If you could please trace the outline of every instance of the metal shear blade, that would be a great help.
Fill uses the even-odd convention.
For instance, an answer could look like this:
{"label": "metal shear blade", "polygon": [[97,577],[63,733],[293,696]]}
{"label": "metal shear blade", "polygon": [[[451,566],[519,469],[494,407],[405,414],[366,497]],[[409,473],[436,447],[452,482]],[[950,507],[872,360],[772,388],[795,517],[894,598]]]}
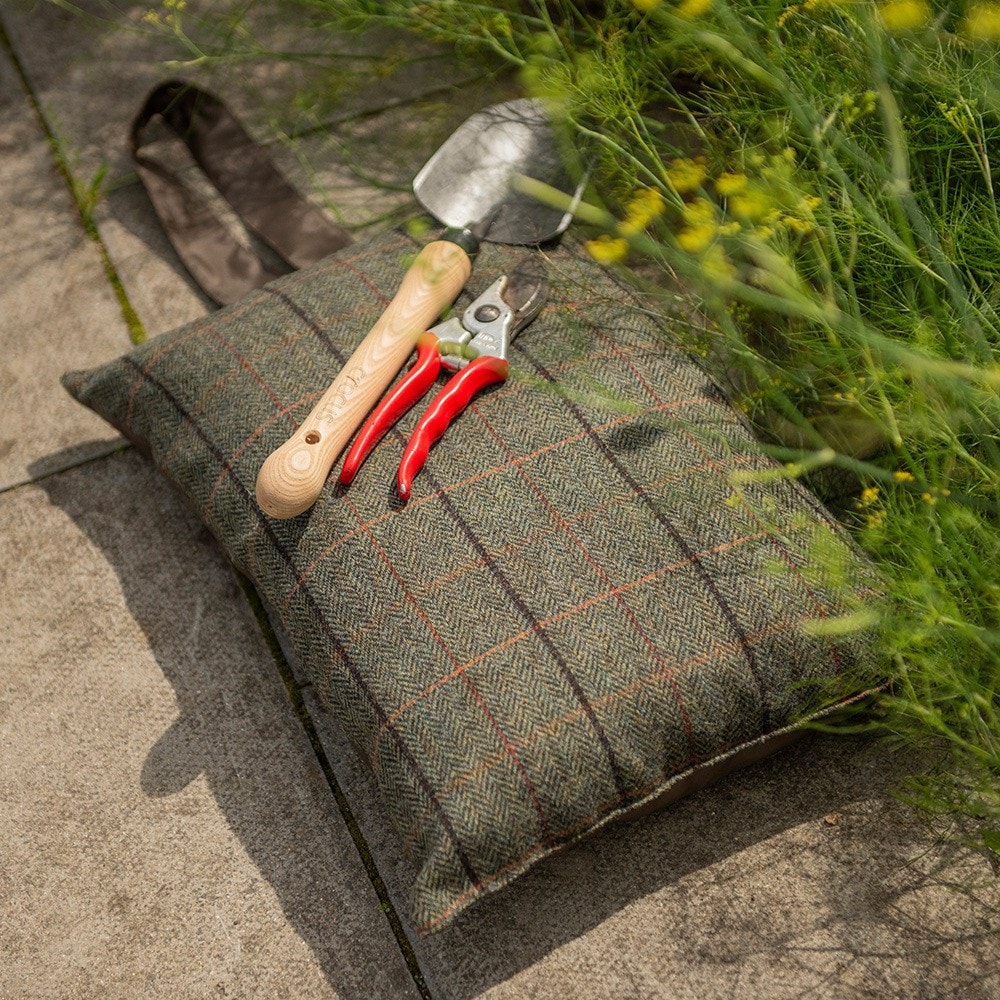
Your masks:
{"label": "metal shear blade", "polygon": [[466,308],[460,317],[452,317],[423,334],[417,341],[417,360],[404,378],[379,403],[360,431],[345,460],[339,478],[344,486],[352,482],[363,462],[385,434],[431,387],[442,367],[458,373],[439,392],[417,424],[402,457],[397,478],[397,492],[404,501],[409,498],[414,475],[421,469],[432,446],[481,389],[506,379],[509,371],[507,353],[511,340],[539,313],[548,289],[541,260],[528,256],[511,274],[502,276]]}

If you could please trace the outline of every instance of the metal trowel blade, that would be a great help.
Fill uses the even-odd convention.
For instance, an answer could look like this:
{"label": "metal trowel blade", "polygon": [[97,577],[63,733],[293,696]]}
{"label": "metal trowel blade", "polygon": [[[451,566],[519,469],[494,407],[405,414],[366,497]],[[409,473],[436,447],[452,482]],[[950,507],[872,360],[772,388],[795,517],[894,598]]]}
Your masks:
{"label": "metal trowel blade", "polygon": [[[585,183],[583,178],[573,176],[567,164],[566,147],[559,142],[549,118],[538,100],[524,98],[492,106],[474,114],[437,150],[415,177],[413,187],[417,199],[437,219],[450,227],[486,226],[480,237],[496,243],[532,245],[554,238],[568,226]],[[573,198],[570,210],[551,207],[512,187],[514,179],[523,176],[538,180]]]}

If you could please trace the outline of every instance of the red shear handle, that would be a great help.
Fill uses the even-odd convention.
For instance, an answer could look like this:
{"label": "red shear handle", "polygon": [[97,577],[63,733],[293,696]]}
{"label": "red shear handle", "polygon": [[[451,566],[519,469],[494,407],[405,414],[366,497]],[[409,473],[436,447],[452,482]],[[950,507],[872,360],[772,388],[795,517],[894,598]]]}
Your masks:
{"label": "red shear handle", "polygon": [[368,455],[395,424],[427,391],[434,382],[440,370],[441,360],[438,348],[440,338],[428,331],[421,335],[417,342],[417,359],[407,374],[382,400],[369,417],[356,438],[345,459],[339,478],[340,483],[346,485],[351,483]]}
{"label": "red shear handle", "polygon": [[506,379],[509,372],[509,363],[504,359],[488,356],[484,356],[474,360],[449,381],[433,400],[415,428],[400,463],[397,480],[397,493],[403,501],[409,500],[414,476],[423,466],[431,446],[441,437],[451,422],[458,416],[481,389]]}

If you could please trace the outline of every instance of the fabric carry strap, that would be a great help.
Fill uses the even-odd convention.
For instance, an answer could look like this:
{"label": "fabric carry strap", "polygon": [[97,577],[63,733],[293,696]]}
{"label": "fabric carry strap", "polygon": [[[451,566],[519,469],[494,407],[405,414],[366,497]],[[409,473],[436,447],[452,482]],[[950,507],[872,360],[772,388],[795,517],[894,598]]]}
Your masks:
{"label": "fabric carry strap", "polygon": [[293,268],[304,267],[352,243],[350,235],[302,196],[281,174],[266,151],[254,141],[218,98],[184,81],[166,81],[152,90],[131,126],[130,143],[137,170],[172,245],[199,286],[219,304],[229,304],[278,276],[255,252],[239,242],[208,201],[183,181],[176,169],[157,156],[146,134],[147,126],[158,115],[190,153],[207,178],[247,226]]}

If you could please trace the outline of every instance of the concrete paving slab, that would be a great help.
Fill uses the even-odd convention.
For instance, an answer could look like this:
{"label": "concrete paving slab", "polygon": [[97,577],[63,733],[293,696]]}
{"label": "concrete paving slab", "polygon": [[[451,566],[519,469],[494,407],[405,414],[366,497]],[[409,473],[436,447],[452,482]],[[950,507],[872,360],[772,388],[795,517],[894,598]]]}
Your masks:
{"label": "concrete paving slab", "polygon": [[236,580],[212,541],[144,460],[129,451],[9,492],[0,497],[0,831],[4,859],[0,876],[0,996],[7,997],[408,997],[417,992],[339,812]]}
{"label": "concrete paving slab", "polygon": [[[79,180],[87,185],[103,167],[107,174],[93,216],[130,299],[150,335],[163,332],[203,314],[211,305],[192,282],[163,235],[133,169],[127,150],[127,129],[146,92],[163,79],[180,76],[218,93],[257,140],[272,146],[276,160],[295,185],[349,228],[377,225],[395,208],[416,210],[407,186],[416,169],[414,153],[426,157],[455,125],[442,132],[441,124],[465,118],[468,105],[454,100],[411,106],[446,87],[471,86],[473,95],[495,93],[495,84],[477,83],[478,69],[457,69],[452,55],[382,32],[360,38],[318,33],[314,38],[253,10],[250,25],[273,51],[307,43],[322,51],[377,54],[379,58],[337,59],[335,73],[313,62],[269,58],[167,67],[166,61],[185,55],[174,38],[142,21],[150,4],[125,0],[82,0],[83,16],[50,4],[17,0],[4,11],[4,22],[35,93]],[[208,51],[216,50],[224,18],[217,4],[204,20],[186,12],[188,32]],[[378,120],[380,109],[410,109],[383,123]],[[352,148],[356,137],[367,166],[361,170]],[[331,120],[340,124],[319,134],[316,127]]]}
{"label": "concrete paving slab", "polygon": [[102,421],[73,402],[58,383],[63,370],[92,365],[122,352],[130,345],[121,312],[105,276],[97,248],[86,235],[25,92],[6,54],[0,49],[0,216],[3,220],[3,240],[0,250],[0,389],[5,412],[0,427],[0,490],[120,447],[120,438]]}
{"label": "concrete paving slab", "polygon": [[[111,183],[132,173],[127,146],[127,129],[147,91],[164,79],[181,78],[221,94],[251,134],[261,142],[311,131],[325,123],[351,120],[382,109],[410,103],[448,88],[463,88],[485,74],[468,64],[460,66],[452,53],[392,32],[336,33],[328,27],[306,32],[277,7],[233,2],[200,7],[191,4],[181,14],[192,47],[184,46],[169,27],[150,25],[145,19],[152,6],[147,0],[79,0],[71,8],[37,0],[12,0],[4,6],[4,25],[54,132],[68,145],[82,174],[91,173],[105,163]],[[276,54],[304,47],[329,58],[282,59]],[[243,11],[244,24],[235,32],[226,9]],[[226,50],[242,44],[244,55],[233,57]]]}
{"label": "concrete paving slab", "polygon": [[[449,928],[416,943],[417,957],[435,998],[510,1000],[526,998],[669,998],[675,1000],[909,997],[984,1000],[1000,995],[1000,885],[987,862],[978,855],[936,847],[930,831],[891,796],[908,765],[878,742],[812,735],[806,741],[654,815],[614,827],[534,868],[515,884],[480,902]],[[307,686],[307,700],[320,734],[393,898],[403,911],[409,870],[360,763]]]}

